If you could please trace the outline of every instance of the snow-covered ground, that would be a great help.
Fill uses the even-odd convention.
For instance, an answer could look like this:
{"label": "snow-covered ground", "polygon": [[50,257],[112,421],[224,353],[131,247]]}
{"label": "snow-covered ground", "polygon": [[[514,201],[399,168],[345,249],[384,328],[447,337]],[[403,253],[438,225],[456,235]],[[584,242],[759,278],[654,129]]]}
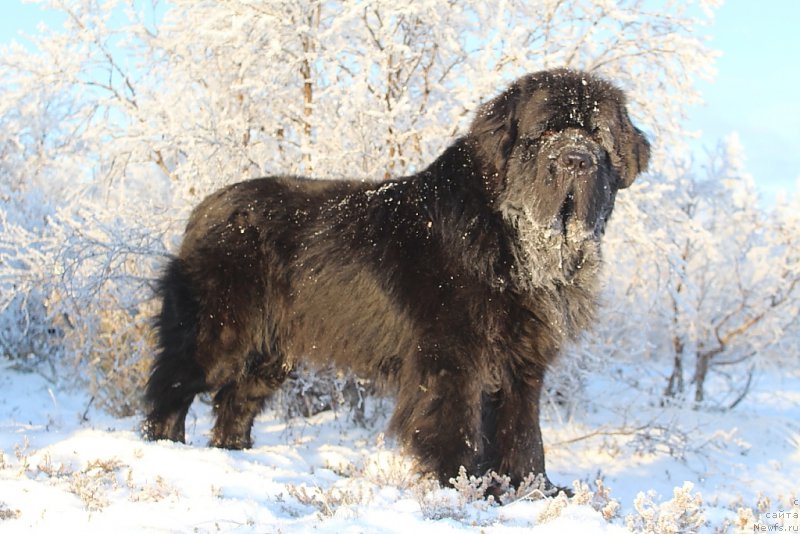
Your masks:
{"label": "snow-covered ground", "polygon": [[[502,507],[471,499],[469,490],[445,489],[414,475],[412,465],[381,432],[387,417],[381,416],[373,428],[358,428],[344,414],[322,413],[312,418],[287,420],[270,411],[258,418],[254,430],[255,448],[243,452],[205,448],[211,422],[209,406],[196,402],[187,421],[188,444],[143,442],[137,432],[138,419],[115,419],[91,408],[88,396],[55,388],[36,374],[21,373],[8,367],[0,370],[0,531],[169,532],[436,532],[624,532],[629,529],[662,532],[691,530],[691,524],[704,521],[703,531],[753,532],[782,525],[785,531],[798,531],[800,522],[800,377],[792,370],[761,374],[748,398],[732,412],[715,413],[660,407],[625,379],[600,381],[595,387],[598,400],[569,421],[545,421],[549,476],[558,483],[583,482],[574,499],[521,500]],[[386,404],[374,403],[378,410],[389,411]]]}

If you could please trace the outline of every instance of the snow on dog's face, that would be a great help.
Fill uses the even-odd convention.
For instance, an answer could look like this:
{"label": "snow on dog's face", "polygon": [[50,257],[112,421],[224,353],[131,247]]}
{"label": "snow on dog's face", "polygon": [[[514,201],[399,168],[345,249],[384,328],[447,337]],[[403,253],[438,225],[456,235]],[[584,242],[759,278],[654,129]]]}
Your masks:
{"label": "snow on dog's face", "polygon": [[485,157],[494,164],[489,185],[495,196],[495,205],[509,224],[517,229],[526,285],[538,286],[554,278],[562,282],[571,280],[580,269],[599,263],[599,242],[613,208],[617,191],[630,185],[646,167],[649,159],[650,147],[642,132],[631,123],[625,105],[625,94],[608,82],[587,74],[563,69],[533,74],[519,79],[503,93],[482,107],[471,127],[471,131]]}

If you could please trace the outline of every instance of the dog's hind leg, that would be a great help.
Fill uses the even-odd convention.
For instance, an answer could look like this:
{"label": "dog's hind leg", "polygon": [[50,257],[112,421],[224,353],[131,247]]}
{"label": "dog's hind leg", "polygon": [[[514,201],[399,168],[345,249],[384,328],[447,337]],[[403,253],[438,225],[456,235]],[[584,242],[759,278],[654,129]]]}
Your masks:
{"label": "dog's hind leg", "polygon": [[249,362],[259,362],[254,365],[249,365],[244,374],[234,381],[221,388],[215,396],[213,405],[216,419],[210,442],[212,446],[230,449],[240,449],[252,447],[251,429],[256,416],[261,412],[266,401],[288,376],[290,370],[281,357],[265,357],[260,354],[254,354],[249,358]]}
{"label": "dog's hind leg", "polygon": [[142,428],[145,437],[150,440],[168,439],[174,441],[185,442],[185,419],[188,411],[196,394],[204,390],[202,379],[176,379],[173,374],[172,381],[166,372],[162,377],[157,369],[151,377],[146,394],[151,406]]}
{"label": "dog's hind leg", "polygon": [[174,259],[169,264],[160,282],[163,302],[161,311],[156,321],[160,350],[153,365],[146,388],[144,398],[149,410],[142,429],[145,437],[151,440],[166,439],[185,442],[185,417],[196,394],[207,390],[203,369],[196,363],[197,333],[197,309],[182,260]]}

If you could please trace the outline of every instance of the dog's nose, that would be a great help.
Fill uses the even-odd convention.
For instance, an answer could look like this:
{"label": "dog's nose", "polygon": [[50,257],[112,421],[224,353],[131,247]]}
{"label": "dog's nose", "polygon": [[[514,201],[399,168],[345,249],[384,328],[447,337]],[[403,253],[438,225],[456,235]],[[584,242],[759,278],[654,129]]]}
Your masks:
{"label": "dog's nose", "polygon": [[583,150],[572,148],[564,150],[560,155],[561,163],[565,169],[580,172],[587,172],[592,166],[592,159],[590,154]]}

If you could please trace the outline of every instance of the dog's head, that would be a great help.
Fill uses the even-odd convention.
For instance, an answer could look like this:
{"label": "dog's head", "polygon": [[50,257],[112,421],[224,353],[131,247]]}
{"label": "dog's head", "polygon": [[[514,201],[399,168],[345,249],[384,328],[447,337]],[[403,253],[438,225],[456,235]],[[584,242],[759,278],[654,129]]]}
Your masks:
{"label": "dog's head", "polygon": [[627,113],[624,93],[608,82],[588,73],[562,69],[528,75],[516,81],[504,92],[480,108],[470,130],[486,167],[496,207],[508,217],[513,218],[524,212],[526,217],[542,227],[559,228],[566,233],[569,225],[585,238],[599,238],[613,207],[616,191],[631,185],[637,175],[646,169],[651,149],[643,133],[632,124]]}

